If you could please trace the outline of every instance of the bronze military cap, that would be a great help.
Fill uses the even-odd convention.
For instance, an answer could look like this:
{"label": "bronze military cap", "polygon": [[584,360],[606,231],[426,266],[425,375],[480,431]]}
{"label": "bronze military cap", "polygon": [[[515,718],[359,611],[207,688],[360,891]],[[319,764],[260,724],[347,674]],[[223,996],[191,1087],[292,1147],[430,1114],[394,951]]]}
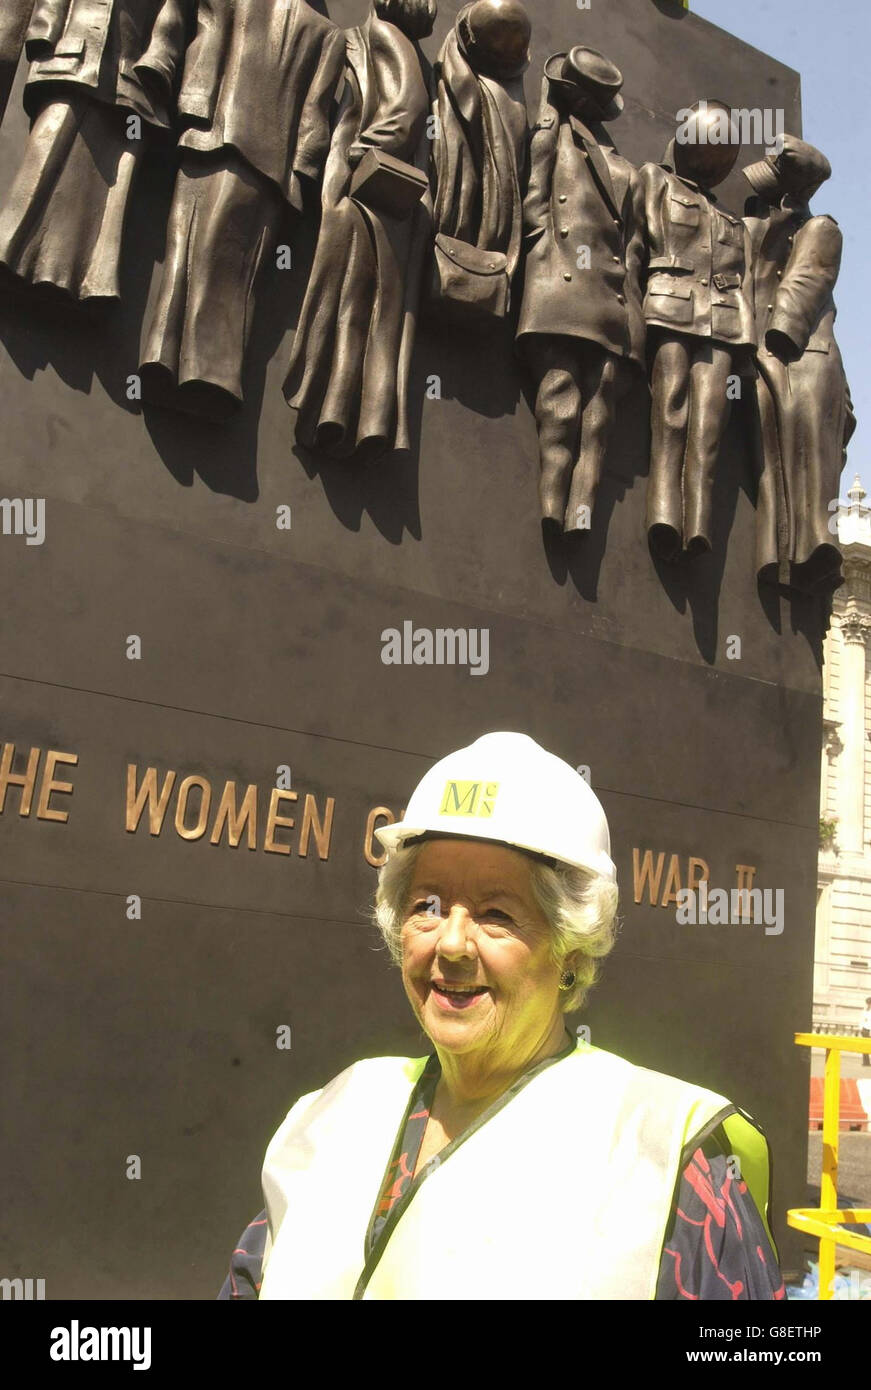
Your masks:
{"label": "bronze military cap", "polygon": [[623,76],[617,66],[601,53],[594,49],[579,45],[567,52],[554,54],[545,62],[544,73],[556,89],[574,93],[581,89],[594,106],[597,118],[601,120],[612,120],[622,112],[624,105],[623,98],[619,94],[623,84]]}

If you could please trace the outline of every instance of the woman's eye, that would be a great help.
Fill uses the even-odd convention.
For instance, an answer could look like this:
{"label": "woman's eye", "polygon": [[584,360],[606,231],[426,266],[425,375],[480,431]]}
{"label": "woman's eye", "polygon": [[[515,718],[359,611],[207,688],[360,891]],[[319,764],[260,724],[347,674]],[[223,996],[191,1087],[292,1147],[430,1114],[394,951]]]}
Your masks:
{"label": "woman's eye", "polygon": [[491,920],[499,923],[503,923],[508,925],[512,924],[513,920],[506,912],[496,909],[488,909],[482,915],[482,920]]}

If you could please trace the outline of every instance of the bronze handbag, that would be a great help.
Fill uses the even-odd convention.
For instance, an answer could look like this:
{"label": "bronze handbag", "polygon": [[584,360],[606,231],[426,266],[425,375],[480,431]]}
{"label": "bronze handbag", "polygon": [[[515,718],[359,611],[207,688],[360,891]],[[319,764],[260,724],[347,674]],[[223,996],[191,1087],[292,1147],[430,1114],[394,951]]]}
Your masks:
{"label": "bronze handbag", "polygon": [[433,274],[431,297],[443,313],[456,320],[505,319],[510,303],[510,280],[506,253],[482,249],[440,232],[435,239]]}
{"label": "bronze handbag", "polygon": [[426,173],[409,164],[373,147],[364,155],[353,174],[349,191],[351,197],[373,210],[404,220],[408,218],[419,203],[429,184]]}

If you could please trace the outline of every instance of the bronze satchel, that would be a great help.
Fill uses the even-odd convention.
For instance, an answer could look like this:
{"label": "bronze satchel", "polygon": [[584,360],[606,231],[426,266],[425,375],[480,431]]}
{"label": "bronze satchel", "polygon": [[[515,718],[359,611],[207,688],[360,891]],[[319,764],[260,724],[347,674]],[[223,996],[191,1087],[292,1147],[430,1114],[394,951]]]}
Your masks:
{"label": "bronze satchel", "polygon": [[489,250],[441,232],[436,233],[429,291],[430,305],[438,316],[459,325],[477,326],[489,322],[506,320],[510,308],[512,280],[519,261],[522,232],[520,191],[515,175],[513,181],[512,223],[508,251]]}
{"label": "bronze satchel", "polygon": [[443,233],[436,235],[431,296],[435,304],[457,321],[468,320],[505,319],[510,302],[510,280],[506,253],[482,249]]}

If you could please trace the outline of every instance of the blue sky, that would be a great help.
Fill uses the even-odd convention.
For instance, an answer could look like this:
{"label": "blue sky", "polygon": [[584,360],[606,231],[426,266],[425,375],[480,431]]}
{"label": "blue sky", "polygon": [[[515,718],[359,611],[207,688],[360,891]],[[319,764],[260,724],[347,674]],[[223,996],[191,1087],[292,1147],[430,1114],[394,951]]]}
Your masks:
{"label": "blue sky", "polygon": [[833,175],[812,201],[812,211],[834,215],[844,233],[844,255],[836,295],[838,310],[836,331],[848,374],[858,425],[849,449],[841,486],[842,497],[857,473],[871,495],[871,262],[867,247],[871,238],[871,118],[869,114],[869,55],[871,51],[871,0],[693,0],[689,0],[690,10],[799,71],[802,79],[803,136],[822,150],[832,163]]}

